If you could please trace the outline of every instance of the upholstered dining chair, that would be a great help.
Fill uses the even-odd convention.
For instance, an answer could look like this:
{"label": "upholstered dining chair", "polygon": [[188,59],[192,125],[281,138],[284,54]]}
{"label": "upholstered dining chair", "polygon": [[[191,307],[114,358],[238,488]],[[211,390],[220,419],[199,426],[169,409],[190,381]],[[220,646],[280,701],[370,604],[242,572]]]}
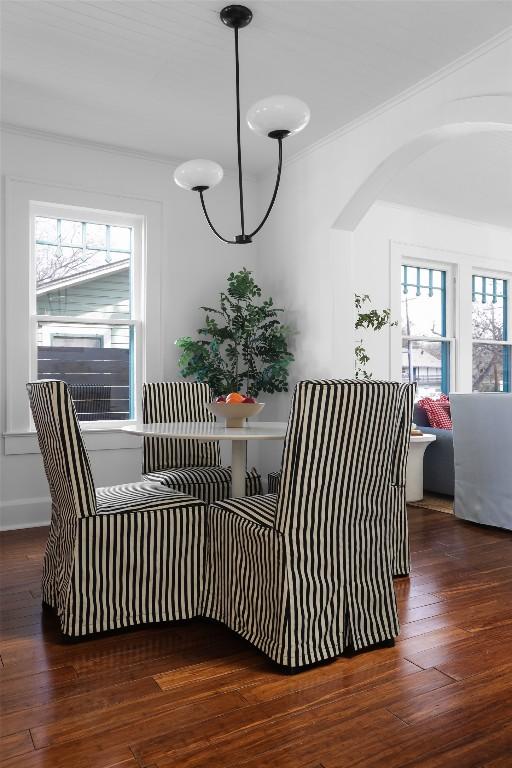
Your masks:
{"label": "upholstered dining chair", "polygon": [[190,618],[199,614],[203,580],[203,562],[207,506],[202,501],[170,490],[161,485],[144,482],[95,489],[88,456],[71,396],[64,381],[46,380],[27,384],[28,393],[52,500],[52,517],[43,568],[42,597],[44,602],[55,609],[64,635],[74,637],[144,623]]}
{"label": "upholstered dining chair", "polygon": [[224,623],[280,664],[296,668],[337,656],[347,648],[358,650],[395,638],[399,628],[393,584],[393,555],[390,544],[392,481],[396,472],[397,433],[402,422],[407,385],[388,382],[327,381],[302,381],[295,387],[284,448],[280,493],[217,502],[209,508],[204,601],[204,615]]}
{"label": "upholstered dining chair", "polygon": [[[148,480],[159,482],[168,487],[201,499],[209,503],[231,497],[231,469],[221,465],[219,442],[202,442],[194,440],[167,438],[145,437],[143,447],[143,477]],[[178,381],[146,383],[143,387],[143,423],[215,421],[215,416],[204,406],[214,398],[207,383]],[[262,493],[261,477],[254,467],[246,474],[246,496]]]}
{"label": "upholstered dining chair", "polygon": [[[407,576],[410,572],[410,558],[408,525],[406,501],[406,472],[411,424],[416,388],[416,383],[403,386],[401,394],[402,407],[400,420],[397,425],[396,440],[394,450],[394,470],[390,479],[391,489],[390,546],[393,553],[393,576]],[[267,481],[268,493],[276,495],[279,491],[281,476],[281,470],[268,473]],[[343,439],[343,433],[339,432],[339,439]]]}
{"label": "upholstered dining chair", "polygon": [[400,400],[399,413],[393,449],[394,456],[390,488],[391,492],[389,531],[390,548],[392,555],[393,576],[409,576],[411,566],[410,559],[409,534],[406,499],[406,474],[411,432],[411,427],[416,387],[416,383],[402,385]]}

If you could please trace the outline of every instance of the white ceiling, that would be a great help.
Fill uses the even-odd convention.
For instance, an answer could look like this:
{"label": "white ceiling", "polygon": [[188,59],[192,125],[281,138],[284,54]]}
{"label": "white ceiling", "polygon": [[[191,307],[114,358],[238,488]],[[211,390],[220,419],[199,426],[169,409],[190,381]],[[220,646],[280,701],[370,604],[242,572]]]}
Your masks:
{"label": "white ceiling", "polygon": [[[235,164],[233,33],[221,24],[217,14],[224,3],[200,0],[2,0],[2,64],[4,73],[2,119],[7,122],[110,144],[121,145],[178,158],[208,157],[230,167]],[[512,3],[508,0],[410,0],[294,1],[254,0],[250,4],[255,16],[251,25],[240,33],[242,102],[243,113],[256,100],[273,93],[289,93],[305,99],[313,109],[310,126],[285,147],[289,155],[381,104],[496,35],[512,23]],[[275,146],[244,128],[245,164],[253,172],[274,161]]]}
{"label": "white ceiling", "polygon": [[486,133],[453,139],[431,150],[412,163],[388,185],[380,197],[387,201],[486,223],[512,228],[512,132],[504,133]]}

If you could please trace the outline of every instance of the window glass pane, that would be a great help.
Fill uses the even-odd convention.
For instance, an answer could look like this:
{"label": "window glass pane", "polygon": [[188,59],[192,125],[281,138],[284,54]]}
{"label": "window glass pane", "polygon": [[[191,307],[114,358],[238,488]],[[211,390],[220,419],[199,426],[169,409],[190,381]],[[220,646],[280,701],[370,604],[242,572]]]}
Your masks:
{"label": "window glass pane", "polygon": [[510,367],[511,357],[510,346],[502,345],[479,343],[473,345],[473,391],[484,392],[506,392],[510,391]]}
{"label": "window glass pane", "polygon": [[441,337],[445,335],[445,273],[441,270],[414,267],[409,265],[403,265],[402,271],[401,313],[402,321],[402,336],[436,336]]}
{"label": "window glass pane", "polygon": [[130,392],[131,373],[133,360],[133,334],[131,326],[116,326],[105,324],[76,324],[75,323],[38,322],[37,338],[38,379],[54,378],[66,381],[70,388],[80,420],[128,419],[133,411]]}
{"label": "window glass pane", "polygon": [[112,250],[108,252],[108,260],[110,264],[116,264],[121,262],[125,262],[129,261],[130,255],[125,252],[119,252]]}
{"label": "window glass pane", "polygon": [[407,382],[417,382],[417,397],[427,396],[433,397],[449,390],[448,372],[449,368],[449,342],[421,341],[412,341],[402,340],[402,381]]}
{"label": "window glass pane", "polygon": [[110,247],[112,250],[131,251],[131,228],[125,227],[116,227],[112,226],[110,229]]}
{"label": "window glass pane", "polygon": [[35,262],[36,280],[37,288],[43,283],[56,277],[61,270],[61,249],[57,246],[52,246],[41,244],[36,244],[35,249]]}
{"label": "window glass pane", "polygon": [[66,245],[81,246],[83,241],[83,227],[82,222],[67,220],[61,220],[61,229],[60,240],[61,244]]}
{"label": "window glass pane", "polygon": [[41,217],[35,216],[35,236],[36,240],[41,240],[52,243],[57,243],[58,234],[57,233],[57,219]]}
{"label": "window glass pane", "polygon": [[[84,227],[82,223],[68,219],[41,219],[35,234],[52,230],[57,238],[59,234],[63,244],[49,245],[36,239],[35,254],[37,314],[50,316],[57,315],[107,319],[131,318],[131,282],[131,227],[114,227],[85,223],[86,241],[96,243],[95,247],[86,247],[82,241]],[[109,232],[116,231],[116,242],[129,245],[128,252],[107,249]],[[101,242],[105,247],[100,247]]]}
{"label": "window glass pane", "polygon": [[100,224],[86,223],[86,246],[91,247],[106,248],[107,244],[106,237],[107,228],[106,225]]}
{"label": "window glass pane", "polygon": [[472,338],[501,341],[507,339],[506,319],[507,315],[507,285],[506,281],[484,276],[473,276]]}
{"label": "window glass pane", "polygon": [[68,285],[59,286],[52,282],[40,286],[37,290],[37,315],[55,316],[62,315],[91,318],[116,319],[130,318],[130,275],[129,264],[122,265],[114,271],[104,272],[92,269],[89,273],[80,274],[80,279],[71,279]]}

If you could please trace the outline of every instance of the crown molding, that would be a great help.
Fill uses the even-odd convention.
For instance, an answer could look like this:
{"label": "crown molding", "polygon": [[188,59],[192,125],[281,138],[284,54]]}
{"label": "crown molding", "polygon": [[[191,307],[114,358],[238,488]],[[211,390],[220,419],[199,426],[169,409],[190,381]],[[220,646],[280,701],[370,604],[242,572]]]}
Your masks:
{"label": "crown molding", "polygon": [[1,121],[0,128],[3,132],[56,143],[62,143],[73,146],[78,146],[95,151],[100,151],[118,155],[123,155],[132,158],[163,164],[174,167],[178,166],[183,161],[170,155],[161,154],[126,146],[105,143],[65,134],[43,130],[24,125]]}
{"label": "crown molding", "polygon": [[467,66],[512,39],[512,25],[462,56],[423,79],[369,111],[349,122],[299,151],[289,156],[283,163],[284,167],[304,158],[321,148],[334,142],[410,99]]}
{"label": "crown molding", "polygon": [[[8,133],[19,136],[77,147],[97,151],[105,152],[117,156],[121,155],[133,159],[137,159],[147,162],[151,162],[163,165],[173,170],[185,160],[182,158],[177,158],[170,155],[160,154],[136,148],[99,142],[80,137],[43,130],[24,125],[0,121],[0,132]],[[237,172],[233,167],[224,168],[224,177],[237,178]],[[256,177],[252,173],[244,171],[244,178],[254,181]]]}

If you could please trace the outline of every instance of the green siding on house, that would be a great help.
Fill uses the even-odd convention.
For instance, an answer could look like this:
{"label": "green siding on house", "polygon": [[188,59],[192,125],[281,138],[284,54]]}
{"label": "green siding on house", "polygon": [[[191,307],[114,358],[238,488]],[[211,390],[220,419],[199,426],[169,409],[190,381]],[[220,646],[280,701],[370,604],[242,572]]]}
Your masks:
{"label": "green siding on house", "polygon": [[121,319],[130,317],[130,297],[129,268],[113,274],[106,275],[71,286],[50,291],[37,297],[37,315],[64,315],[90,318],[100,314],[100,319],[112,318]]}
{"label": "green siding on house", "polygon": [[[50,316],[53,324],[58,324],[58,315],[76,317],[79,325],[79,318],[98,319],[98,326],[108,326],[108,319],[130,319],[130,279],[129,268],[124,270],[85,281],[67,287],[59,288],[37,296],[37,314]],[[130,331],[129,326],[110,326],[112,347],[128,348]],[[42,343],[41,336],[38,332],[38,343]],[[95,331],[95,326],[91,326],[91,336]]]}

